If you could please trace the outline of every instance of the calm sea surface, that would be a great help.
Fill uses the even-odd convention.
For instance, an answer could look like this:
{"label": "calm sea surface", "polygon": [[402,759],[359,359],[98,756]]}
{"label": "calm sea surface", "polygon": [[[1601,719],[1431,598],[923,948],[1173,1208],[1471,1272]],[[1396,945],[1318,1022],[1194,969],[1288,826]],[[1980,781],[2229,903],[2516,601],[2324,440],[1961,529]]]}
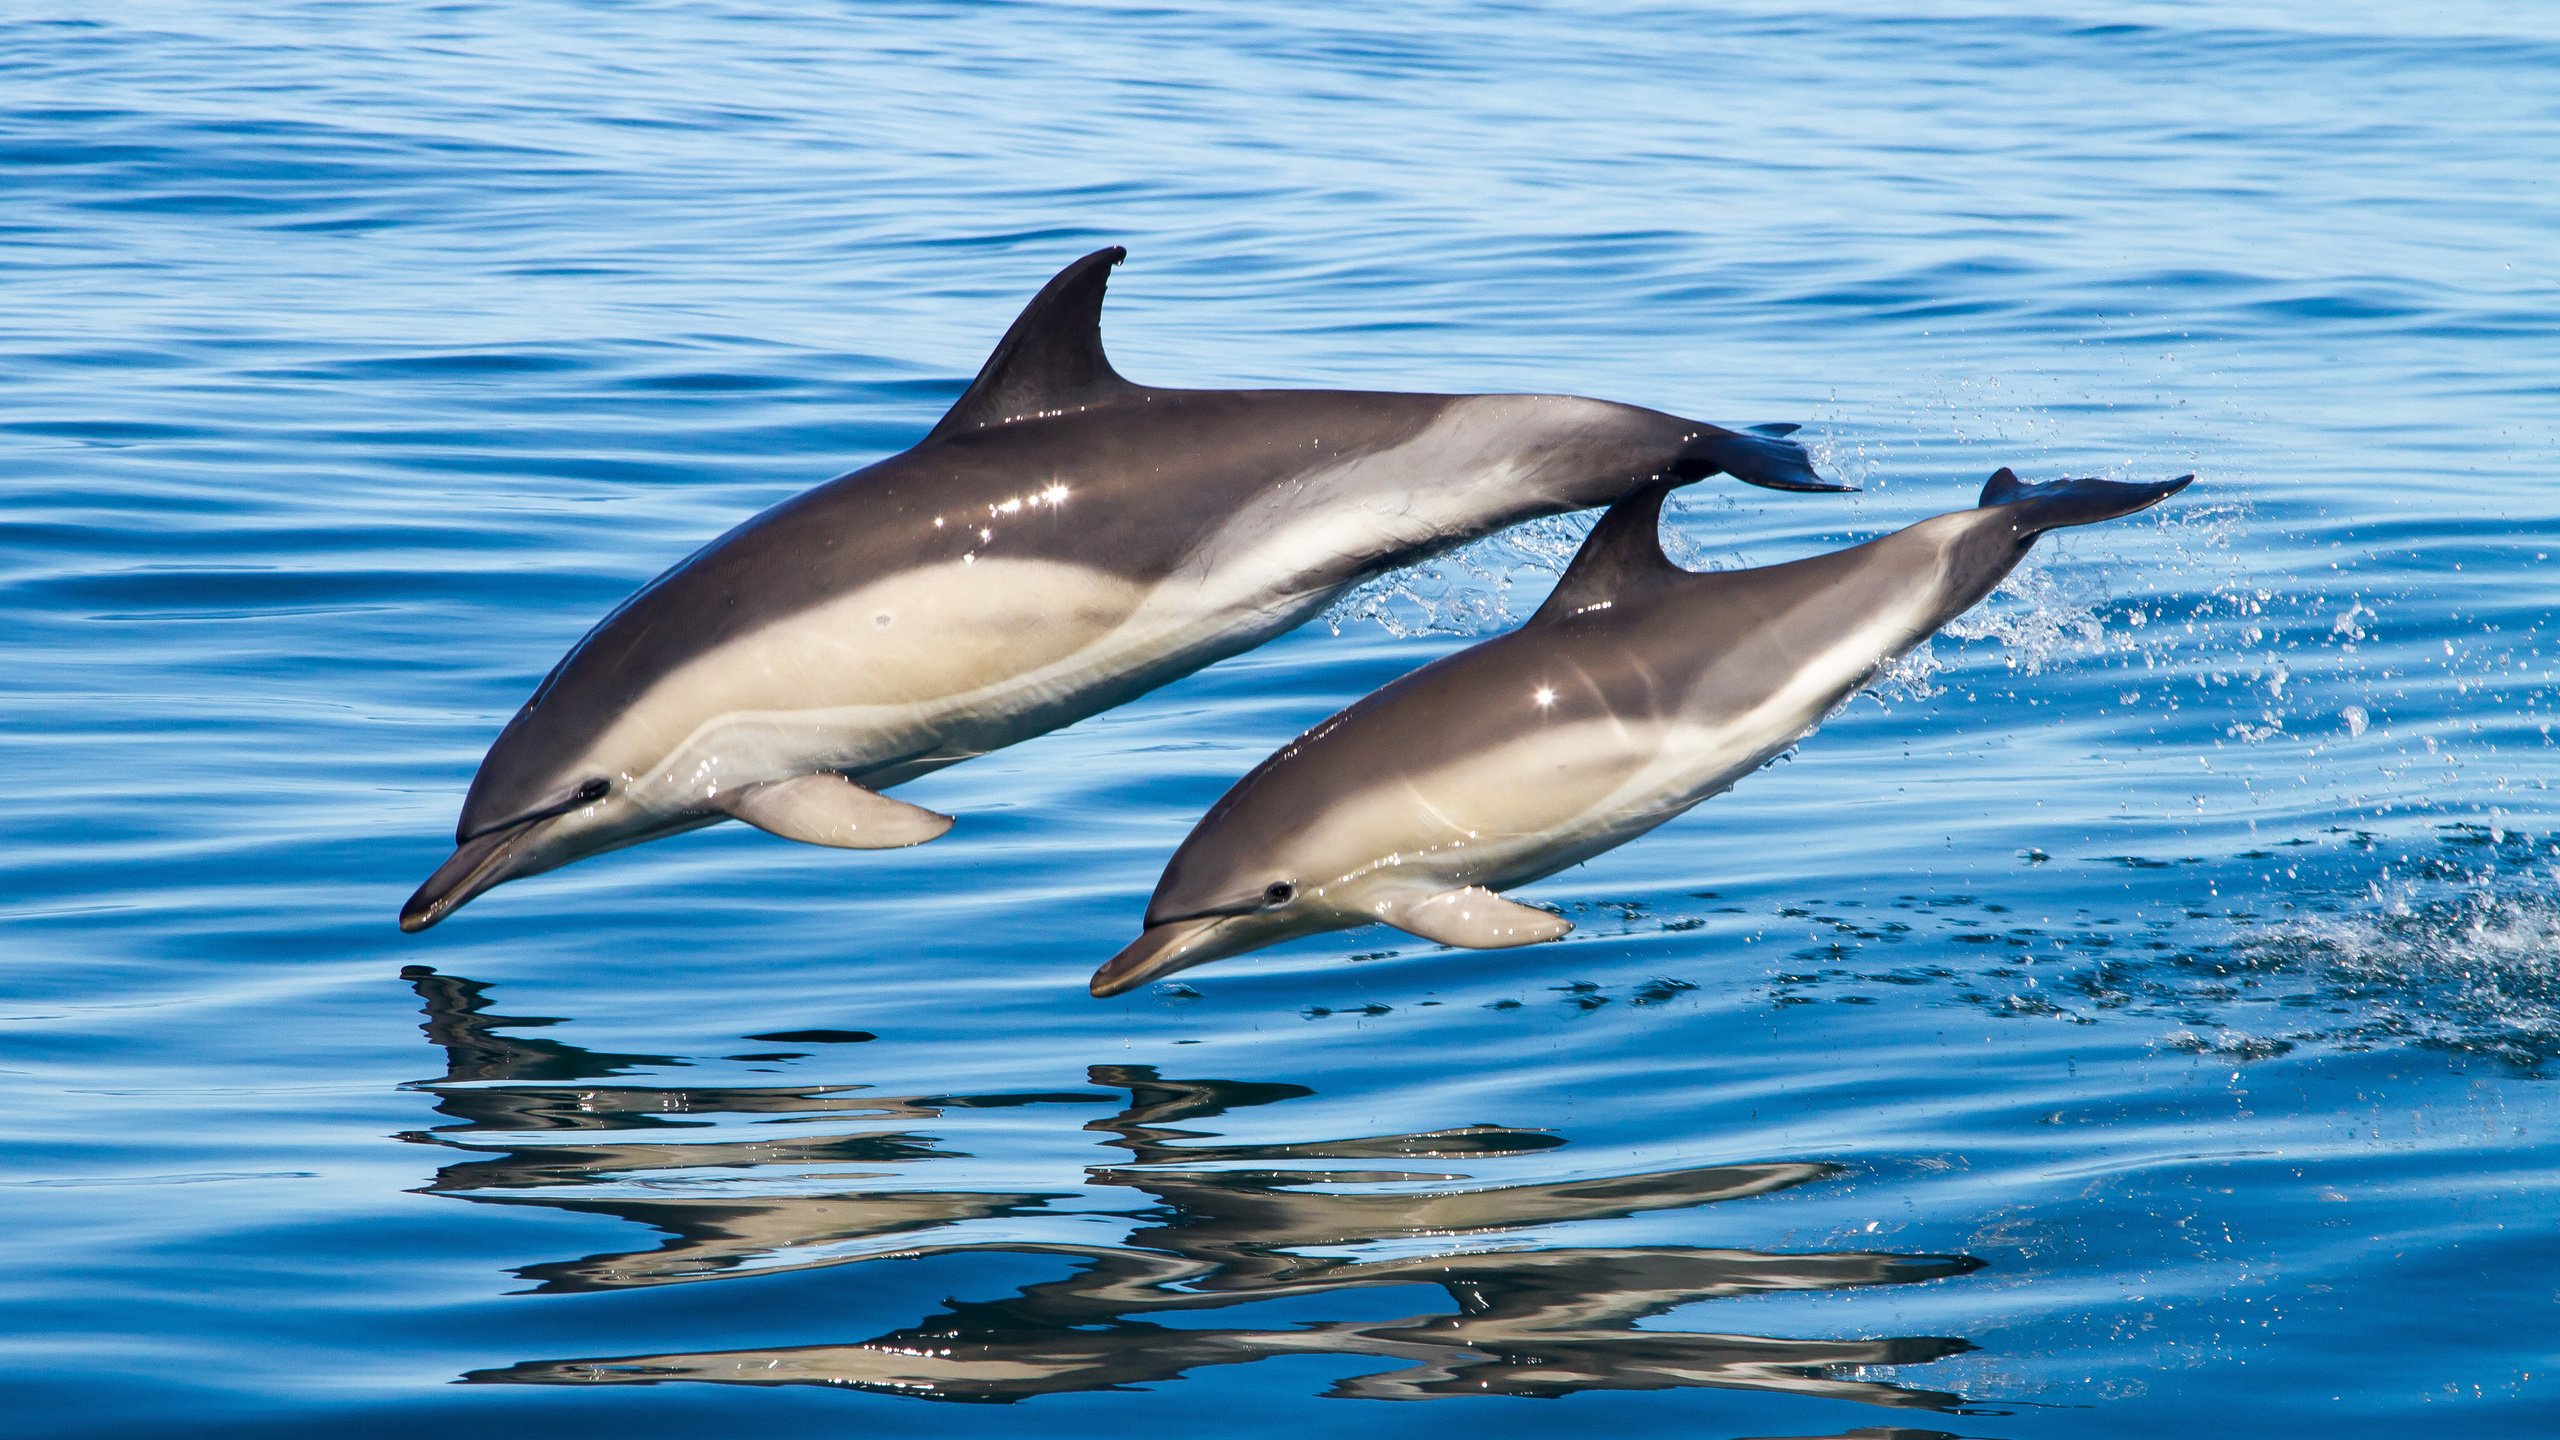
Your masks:
{"label": "calm sea surface", "polygon": [[[0,1362],[12,1435],[1250,1435],[2133,1436],[2560,1434],[2560,559],[2560,17],[2492,3],[1767,6],[818,4],[0,5]],[[1524,893],[1578,921],[1563,944],[1463,954],[1376,929],[1304,942],[1110,1003],[1085,996],[1189,824],[1252,762],[1339,705],[1534,608],[1578,529],[1555,520],[1357,594],[1325,621],[1093,721],[919,781],[901,795],[964,818],[947,840],[892,854],[818,851],[727,825],[504,887],[424,937],[394,929],[494,731],[560,653],[622,595],[741,517],[919,438],[1056,265],[1125,242],[1105,329],[1122,369],[1161,384],[1576,390],[1733,422],[1799,420],[1848,499],[1697,486],[1674,511],[1692,565],[1793,558],[1968,503],[1990,469],[2202,479],[2163,510],[2054,542],[1991,603],[1774,767],[1659,833]]]}

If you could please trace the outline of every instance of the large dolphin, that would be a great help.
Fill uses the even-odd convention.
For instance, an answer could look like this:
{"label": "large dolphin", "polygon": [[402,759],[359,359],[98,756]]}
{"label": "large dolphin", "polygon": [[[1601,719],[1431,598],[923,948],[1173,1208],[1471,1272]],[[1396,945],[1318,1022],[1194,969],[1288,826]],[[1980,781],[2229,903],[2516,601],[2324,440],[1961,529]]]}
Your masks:
{"label": "large dolphin", "polygon": [[961,398],[918,446],[781,503],[717,539],[630,597],[572,648],[505,727],[479,768],[460,813],[456,849],[402,908],[401,927],[419,931],[498,882],[732,817],[788,838],[850,848],[889,848],[934,839],[951,820],[878,793],[903,781],[1090,716],[1301,624],[1357,582],[1531,517],[1607,504],[1658,478],[1689,482],[1719,472],[1774,489],[1827,490],[1781,425],[1743,433],[1632,406],[1574,397],[1161,389],[1124,380],[1105,359],[1098,318],[1117,246],[1071,263],[1029,303]]}
{"label": "large dolphin", "polygon": [[2182,489],[2193,476],[2148,485],[2076,478],[2032,486],[2004,468],[1989,479],[1976,509],[1937,516],[1858,547],[1767,568],[1689,573],[1665,558],[1657,532],[1666,485],[1650,485],[1605,514],[1545,604],[1522,628],[1424,666],[1334,715],[1260,764],[1214,806],[1173,855],[1147,908],[1144,933],[1092,977],[1092,993],[1106,997],[1177,971],[1301,936],[1381,922],[1444,945],[1496,949],[1558,938],[1572,928],[1563,918],[1493,893],[1539,880],[1642,835],[1725,789],[1796,742],[1884,666],[1987,596],[2046,531],[2132,514]]}

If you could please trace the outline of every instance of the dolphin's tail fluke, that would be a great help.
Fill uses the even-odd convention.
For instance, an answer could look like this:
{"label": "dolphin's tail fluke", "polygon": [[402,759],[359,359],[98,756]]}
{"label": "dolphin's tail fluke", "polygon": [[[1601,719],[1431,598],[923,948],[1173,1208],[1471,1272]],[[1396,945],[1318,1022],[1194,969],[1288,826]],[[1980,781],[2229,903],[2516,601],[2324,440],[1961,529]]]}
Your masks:
{"label": "dolphin's tail fluke", "polygon": [[1684,450],[1684,458],[1703,462],[1702,473],[1724,473],[1750,484],[1778,490],[1809,492],[1847,492],[1857,488],[1826,481],[1816,473],[1803,446],[1787,437],[1800,427],[1793,424],[1766,424],[1735,431],[1711,427],[1691,440]]}
{"label": "dolphin's tail fluke", "polygon": [[2192,474],[2156,483],[2121,482],[2094,478],[2067,478],[2039,484],[2022,481],[2012,470],[2004,467],[1989,478],[1978,501],[1981,508],[2012,507],[2011,523],[2020,534],[2030,536],[2054,529],[2100,522],[2138,512],[2182,490],[2196,478]]}

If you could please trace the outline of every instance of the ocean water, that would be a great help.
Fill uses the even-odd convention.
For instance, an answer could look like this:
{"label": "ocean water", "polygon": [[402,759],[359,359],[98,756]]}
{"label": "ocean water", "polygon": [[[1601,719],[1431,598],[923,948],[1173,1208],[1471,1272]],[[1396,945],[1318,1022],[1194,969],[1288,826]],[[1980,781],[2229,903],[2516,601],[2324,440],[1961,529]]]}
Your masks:
{"label": "ocean water", "polygon": [[[2560,19],[2535,6],[2240,3],[1398,6],[706,3],[0,6],[0,527],[0,1357],[13,1435],[1553,1434],[1554,1427],[1719,1437],[2555,1434],[2560,1410],[2560,808],[2551,792],[2560,564]],[[622,595],[741,517],[919,438],[1056,265],[1126,243],[1104,326],[1123,370],[1162,384],[1580,391],[1733,422],[1794,420],[1854,498],[1695,487],[1672,517],[1695,566],[1801,556],[1968,503],[1990,469],[2201,479],[2162,510],[2050,542],[2001,594],[1764,773],[1653,836],[1524,892],[1579,922],[1561,944],[1464,954],[1374,929],[1303,942],[1108,1003],[1085,996],[1189,824],[1250,764],[1331,709],[1534,608],[1578,529],[1552,520],[1355,594],[1323,621],[1109,714],[903,789],[962,824],[915,851],[829,853],[722,826],[502,887],[423,937],[394,929],[494,731],[564,648]]]}

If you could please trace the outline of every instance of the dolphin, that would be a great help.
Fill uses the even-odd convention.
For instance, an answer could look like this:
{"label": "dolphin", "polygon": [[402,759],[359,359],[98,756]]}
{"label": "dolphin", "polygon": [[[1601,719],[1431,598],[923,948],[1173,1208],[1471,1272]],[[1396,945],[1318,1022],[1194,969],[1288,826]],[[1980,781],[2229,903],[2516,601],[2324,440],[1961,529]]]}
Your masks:
{"label": "dolphin", "polygon": [[1649,484],[1603,516],[1544,605],[1519,629],[1426,665],[1332,716],[1260,764],[1221,798],[1176,850],[1150,900],[1142,935],[1092,976],[1091,993],[1106,997],[1188,968],[1303,936],[1381,922],[1442,945],[1494,949],[1557,939],[1573,928],[1558,915],[1495,894],[1546,877],[1634,839],[1714,796],[1796,743],[1883,667],[1986,597],[2048,530],[2130,515],[2186,487],[2192,475],[2151,485],[2079,478],[2030,485],[2005,468],[1990,477],[1974,509],[1934,517],[1854,548],[1764,568],[1688,573],[1665,557],[1658,536],[1666,484]]}
{"label": "dolphin", "polygon": [[629,597],[570,650],[499,733],[461,806],[454,851],[402,908],[401,928],[422,931],[489,887],[596,853],[734,818],[792,840],[857,849],[908,846],[943,834],[952,819],[880,793],[905,781],[1095,714],[1300,625],[1358,582],[1532,517],[1608,504],[1657,479],[1684,483],[1720,473],[1779,490],[1830,490],[1782,425],[1736,431],[1633,406],[1568,396],[1164,389],[1124,380],[1106,360],[1098,326],[1108,273],[1126,252],[1113,246],[1069,264],[1029,303],[951,411],[913,448],[780,503],[721,536]]}

